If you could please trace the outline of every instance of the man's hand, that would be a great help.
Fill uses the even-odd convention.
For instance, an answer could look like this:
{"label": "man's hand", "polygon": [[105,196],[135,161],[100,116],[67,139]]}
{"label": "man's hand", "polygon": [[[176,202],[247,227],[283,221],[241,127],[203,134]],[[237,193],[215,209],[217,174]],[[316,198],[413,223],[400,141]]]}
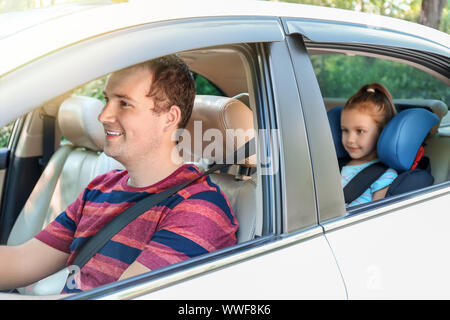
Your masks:
{"label": "man's hand", "polygon": [[53,248],[34,238],[18,246],[0,246],[0,289],[4,290],[27,286],[48,276],[64,268],[68,258],[69,254]]}

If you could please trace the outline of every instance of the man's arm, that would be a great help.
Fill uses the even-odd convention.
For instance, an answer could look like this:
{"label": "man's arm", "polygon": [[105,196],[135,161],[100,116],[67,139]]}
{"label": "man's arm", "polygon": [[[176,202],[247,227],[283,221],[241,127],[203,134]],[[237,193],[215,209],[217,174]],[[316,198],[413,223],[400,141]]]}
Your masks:
{"label": "man's arm", "polygon": [[25,286],[40,280],[62,269],[67,261],[69,254],[53,248],[34,238],[18,246],[0,246],[0,289],[3,290],[11,289]]}
{"label": "man's arm", "polygon": [[137,261],[136,261],[129,265],[129,266],[120,277],[119,280],[127,279],[128,278],[151,271],[150,269],[146,267],[142,264]]}

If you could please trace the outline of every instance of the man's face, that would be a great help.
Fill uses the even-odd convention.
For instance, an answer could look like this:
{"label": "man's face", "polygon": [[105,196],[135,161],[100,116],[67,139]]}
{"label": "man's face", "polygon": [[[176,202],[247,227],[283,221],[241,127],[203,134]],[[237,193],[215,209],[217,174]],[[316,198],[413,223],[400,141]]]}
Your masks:
{"label": "man's face", "polygon": [[361,161],[363,162],[375,159],[377,156],[376,150],[379,133],[378,127],[372,116],[366,113],[356,109],[352,109],[348,110],[343,110],[341,117],[342,141],[344,147],[352,159]]}
{"label": "man's face", "polygon": [[143,68],[133,68],[114,73],[110,77],[105,88],[104,92],[107,103],[98,118],[103,125],[105,130],[105,139],[104,152],[109,156],[114,158],[126,166],[134,161],[140,161],[153,155],[157,152],[161,145],[162,129],[162,116],[152,112],[155,106],[153,99],[147,96],[152,80],[152,75],[150,71]]}

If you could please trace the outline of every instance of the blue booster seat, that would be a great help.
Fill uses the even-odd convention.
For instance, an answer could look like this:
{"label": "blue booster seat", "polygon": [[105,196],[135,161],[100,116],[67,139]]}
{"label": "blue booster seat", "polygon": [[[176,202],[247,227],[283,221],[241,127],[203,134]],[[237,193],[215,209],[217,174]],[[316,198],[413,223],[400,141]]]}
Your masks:
{"label": "blue booster seat", "polygon": [[[433,113],[423,108],[411,108],[400,112],[387,124],[381,133],[377,145],[377,153],[381,163],[376,166],[367,168],[366,172],[375,171],[378,165],[378,173],[373,173],[369,179],[371,181],[364,181],[361,187],[355,184],[349,186],[352,180],[358,181],[358,175],[362,175],[364,170],[354,177],[344,189],[344,193],[347,204],[355,199],[361,194],[389,168],[395,169],[398,173],[398,177],[392,182],[387,192],[386,197],[395,195],[411,191],[433,185],[434,179],[430,172],[429,158],[423,156],[423,146],[425,138],[432,128],[439,122],[439,118]],[[342,134],[340,121],[343,105],[332,109],[327,112],[340,169],[349,161],[351,160],[342,143]],[[352,189],[350,197],[348,187]],[[359,183],[366,179],[359,179]],[[364,176],[369,177],[366,173]]]}

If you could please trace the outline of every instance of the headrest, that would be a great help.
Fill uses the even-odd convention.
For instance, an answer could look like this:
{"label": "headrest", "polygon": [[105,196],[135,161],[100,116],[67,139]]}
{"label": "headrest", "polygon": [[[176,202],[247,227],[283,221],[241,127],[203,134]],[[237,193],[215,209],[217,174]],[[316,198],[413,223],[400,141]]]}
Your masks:
{"label": "headrest", "polygon": [[[377,151],[379,159],[385,164],[394,169],[400,171],[405,171],[410,169],[415,159],[417,152],[430,131],[439,121],[438,116],[424,108],[411,108],[400,112],[387,124],[380,135],[377,146]],[[342,134],[340,120],[343,105],[332,109],[327,112],[336,152],[338,158],[343,158],[349,156],[342,143]]]}
{"label": "headrest", "polygon": [[[194,156],[194,161],[201,159],[206,159],[211,162],[223,163],[224,157],[232,155],[236,150],[250,140],[255,136],[255,128],[253,122],[253,113],[245,104],[238,100],[226,97],[205,95],[197,95],[195,99],[193,111],[186,128],[191,139],[190,144],[190,150],[187,151],[184,144],[182,151]],[[256,154],[245,160],[241,165],[252,167],[256,166]]]}
{"label": "headrest", "polygon": [[98,151],[103,150],[104,136],[104,129],[102,125],[98,120],[98,116],[103,109],[104,103],[98,99],[82,96],[73,96],[68,98],[62,103],[58,113],[58,124],[61,130],[62,135],[77,146],[84,147],[91,150]]}
{"label": "headrest", "polygon": [[410,169],[415,159],[417,152],[428,134],[435,124],[439,122],[439,117],[435,114],[423,108],[411,108],[403,111],[397,114],[384,128],[378,140],[377,149],[378,156],[381,161],[390,167],[398,171],[405,171]]}
{"label": "headrest", "polygon": [[396,99],[394,101],[396,106],[399,111],[404,110],[411,108],[415,108],[419,107],[428,109],[434,113],[438,116],[440,120],[430,131],[429,137],[434,135],[437,131],[440,125],[440,121],[446,116],[448,112],[448,108],[446,104],[440,100],[426,99]]}

